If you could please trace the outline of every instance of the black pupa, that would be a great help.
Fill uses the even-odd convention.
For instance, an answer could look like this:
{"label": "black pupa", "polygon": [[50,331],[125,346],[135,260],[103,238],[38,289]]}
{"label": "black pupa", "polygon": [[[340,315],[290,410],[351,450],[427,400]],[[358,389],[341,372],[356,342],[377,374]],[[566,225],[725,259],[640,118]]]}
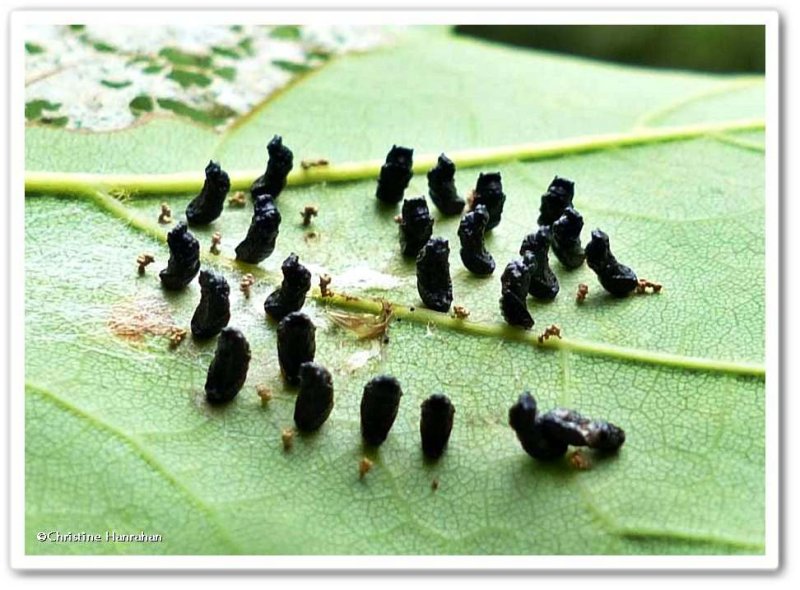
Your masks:
{"label": "black pupa", "polygon": [[484,205],[478,205],[463,217],[458,228],[458,234],[460,241],[460,257],[465,267],[474,274],[482,276],[491,274],[495,268],[495,262],[492,256],[485,247],[484,235],[489,219],[488,211]]}
{"label": "black pupa", "polygon": [[287,182],[287,177],[293,166],[293,152],[283,144],[281,136],[275,135],[267,146],[268,154],[268,161],[265,173],[256,179],[251,186],[250,191],[253,199],[261,195],[269,195],[276,199],[285,187]]}
{"label": "black pupa", "polygon": [[283,280],[281,286],[270,294],[265,301],[264,308],[268,316],[277,321],[281,319],[291,312],[299,311],[303,307],[307,293],[311,285],[311,272],[300,263],[296,254],[292,253],[284,261],[282,265]]}
{"label": "black pupa", "polygon": [[284,377],[290,384],[295,385],[299,383],[300,368],[303,364],[314,360],[316,349],[315,333],[316,329],[309,317],[301,312],[292,312],[285,316],[278,325],[277,338],[278,360]]}
{"label": "black pupa", "polygon": [[556,176],[550,184],[546,193],[541,196],[540,209],[540,214],[538,220],[538,225],[543,226],[549,226],[559,219],[567,207],[571,207],[573,202],[575,188],[574,183],[570,180]]}
{"label": "black pupa", "polygon": [[552,250],[562,265],[569,269],[575,269],[582,265],[586,257],[584,250],[581,245],[580,235],[584,224],[582,216],[573,207],[567,207],[559,218],[552,225]]}
{"label": "black pupa", "polygon": [[423,452],[429,459],[437,459],[442,455],[448,443],[453,426],[455,409],[449,398],[443,394],[434,394],[425,400],[421,405],[420,433]]}
{"label": "black pupa", "polygon": [[213,337],[221,331],[228,323],[230,319],[229,286],[226,280],[222,275],[210,270],[200,271],[199,282],[201,289],[201,299],[193,315],[191,322],[191,330],[194,337],[200,339]]}
{"label": "black pupa", "polygon": [[506,199],[506,195],[503,191],[501,175],[498,171],[497,173],[480,174],[474,190],[471,209],[475,209],[479,205],[484,205],[489,213],[489,220],[487,224],[486,231],[490,231],[500,223]]}
{"label": "black pupa", "polygon": [[515,432],[520,443],[526,453],[537,460],[548,461],[562,457],[568,449],[567,443],[551,439],[546,436],[542,427],[542,423],[537,413],[537,402],[529,392],[524,392],[509,410],[509,424]]}
{"label": "black pupa", "polygon": [[373,446],[379,446],[385,441],[398,413],[400,399],[403,395],[399,381],[394,377],[387,375],[381,375],[374,378],[365,385],[360,406],[361,428],[363,438],[366,443]]}
{"label": "black pupa", "polygon": [[508,324],[530,330],[534,326],[534,320],[528,311],[526,301],[530,284],[530,272],[528,264],[522,260],[514,260],[507,265],[501,277],[501,295],[500,304],[502,315]]}
{"label": "black pupa", "polygon": [[187,286],[200,271],[200,246],[198,240],[189,232],[185,223],[180,222],[168,233],[167,238],[170,254],[167,267],[159,272],[159,276],[163,287],[168,290],[180,290]]}
{"label": "black pupa", "polygon": [[434,221],[430,214],[427,203],[424,197],[405,199],[403,202],[400,226],[400,239],[402,254],[408,257],[416,257],[420,249],[425,245],[432,235]]}
{"label": "black pupa", "polygon": [[258,195],[254,201],[254,211],[246,237],[235,249],[237,259],[247,263],[256,264],[268,258],[274,251],[281,221],[281,216],[274,202],[273,198],[269,195]]}
{"label": "black pupa", "polygon": [[186,217],[189,225],[207,225],[217,219],[222,213],[226,197],[230,189],[230,182],[228,174],[215,162],[210,161],[205,170],[205,181],[200,193],[189,203],[186,209]]}
{"label": "black pupa", "polygon": [[312,432],[319,429],[329,417],[334,405],[334,389],[332,376],[326,368],[316,363],[306,362],[299,366],[299,391],[295,402],[294,421],[298,429],[305,432]]}
{"label": "black pupa", "polygon": [[416,271],[418,292],[425,306],[435,311],[444,312],[448,311],[453,300],[452,284],[449,267],[449,245],[446,239],[439,237],[430,239],[420,251],[416,263]]}
{"label": "black pupa", "polygon": [[249,344],[243,334],[235,328],[227,327],[220,332],[214,357],[209,367],[205,386],[206,400],[212,404],[220,404],[229,402],[234,399],[242,387],[246,379],[251,356]]}
{"label": "black pupa", "polygon": [[618,262],[611,251],[608,235],[596,228],[591,234],[591,241],[587,244],[585,253],[588,266],[595,272],[603,288],[610,293],[618,297],[623,297],[635,290],[638,284],[638,278],[632,269]]}
{"label": "black pupa", "polygon": [[529,265],[530,277],[529,295],[541,300],[553,300],[557,295],[560,288],[557,277],[552,270],[549,263],[549,252],[552,239],[551,230],[546,226],[540,226],[537,231],[526,236],[520,248],[520,254],[524,256],[527,253],[531,255],[528,259],[533,263]]}
{"label": "black pupa", "polygon": [[465,200],[458,195],[454,180],[456,166],[445,154],[441,154],[438,159],[436,166],[427,173],[429,192],[429,196],[436,207],[445,215],[451,216],[460,214],[464,208],[465,204]]}
{"label": "black pupa", "polygon": [[376,191],[376,196],[382,203],[393,204],[399,203],[403,198],[403,194],[413,175],[413,149],[394,145],[387,155],[385,162],[381,168]]}

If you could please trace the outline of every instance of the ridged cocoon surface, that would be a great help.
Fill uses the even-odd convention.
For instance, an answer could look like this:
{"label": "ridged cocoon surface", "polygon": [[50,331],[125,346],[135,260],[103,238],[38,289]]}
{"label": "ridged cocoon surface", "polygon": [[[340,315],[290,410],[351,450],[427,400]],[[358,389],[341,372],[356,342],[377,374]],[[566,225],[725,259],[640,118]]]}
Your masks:
{"label": "ridged cocoon surface", "polygon": [[432,201],[442,214],[449,216],[457,215],[462,212],[466,204],[465,200],[458,195],[455,183],[455,176],[456,166],[443,152],[439,157],[436,166],[427,173],[429,195]]}
{"label": "ridged cocoon surface", "polygon": [[307,293],[311,285],[311,272],[300,263],[296,254],[292,253],[282,263],[283,280],[280,288],[272,292],[265,301],[264,307],[266,314],[278,322],[289,313],[298,311],[303,307]]}
{"label": "ridged cocoon surface", "polygon": [[223,275],[210,270],[200,271],[199,282],[201,289],[201,298],[191,320],[191,331],[195,338],[209,338],[219,333],[228,323],[230,319],[229,285]]}
{"label": "ridged cocoon surface", "polygon": [[316,328],[308,316],[300,312],[292,312],[285,316],[279,323],[277,333],[277,348],[280,367],[286,381],[293,385],[297,385],[300,380],[300,368],[303,364],[314,360],[316,349],[316,342],[315,338]]}
{"label": "ridged cocoon surface", "polygon": [[453,298],[452,285],[449,266],[449,246],[448,241],[440,237],[436,237],[429,240],[419,253],[416,263],[416,272],[418,292],[425,306],[433,310],[441,312],[447,312],[451,306]]}
{"label": "ridged cocoon surface", "polygon": [[169,290],[180,290],[187,286],[200,271],[200,246],[198,241],[189,231],[185,223],[180,222],[168,233],[167,238],[170,254],[167,267],[160,272],[159,276],[163,287]]}
{"label": "ridged cocoon surface", "polygon": [[251,186],[250,191],[253,199],[262,195],[269,195],[273,198],[277,198],[286,186],[287,177],[293,166],[293,153],[289,148],[283,145],[281,136],[275,135],[267,146],[268,154],[267,166],[264,174],[256,179]]}
{"label": "ridged cocoon surface", "polygon": [[230,189],[230,182],[228,174],[215,162],[210,161],[205,170],[205,182],[199,194],[187,205],[186,216],[189,225],[207,225],[217,219],[223,211],[225,200]]}
{"label": "ridged cocoon surface", "polygon": [[587,264],[595,273],[604,289],[616,297],[624,297],[633,291],[638,286],[638,278],[633,270],[617,261],[610,249],[609,236],[597,228],[591,234],[591,239],[586,248],[586,256]]}
{"label": "ridged cocoon surface", "polygon": [[397,415],[402,394],[402,389],[398,380],[392,376],[381,375],[374,378],[365,385],[360,406],[361,429],[363,438],[368,445],[379,446],[385,441]]}
{"label": "ridged cocoon surface", "polygon": [[243,334],[235,328],[226,327],[220,333],[214,357],[209,367],[205,387],[207,401],[212,404],[220,404],[232,401],[244,385],[247,375],[251,356],[249,344]]}

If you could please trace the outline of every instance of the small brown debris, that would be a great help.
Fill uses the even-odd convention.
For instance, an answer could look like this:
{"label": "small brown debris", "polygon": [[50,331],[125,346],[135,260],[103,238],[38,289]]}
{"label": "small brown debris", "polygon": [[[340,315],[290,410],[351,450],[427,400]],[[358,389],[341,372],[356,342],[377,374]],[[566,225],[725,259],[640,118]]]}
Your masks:
{"label": "small brown debris", "polygon": [[439,488],[439,480],[436,478],[434,478],[431,483],[431,490],[434,492],[438,490]]}
{"label": "small brown debris", "polygon": [[402,221],[402,215],[399,215],[399,214],[395,216],[394,215],[393,220],[396,222],[394,223],[400,224]]}
{"label": "small brown debris", "polygon": [[349,330],[355,333],[359,339],[364,339],[383,338],[387,334],[391,319],[393,315],[393,311],[391,303],[381,300],[382,308],[380,315],[377,316],[369,313],[355,313],[335,311],[331,310],[327,311],[327,315],[336,325]]}
{"label": "small brown debris", "polygon": [[576,297],[576,302],[581,303],[585,300],[589,292],[589,286],[581,282],[578,286]]}
{"label": "small brown debris", "polygon": [[650,288],[653,293],[659,293],[662,289],[662,285],[658,283],[652,282],[646,279],[639,279],[636,289],[636,294],[643,294],[647,292],[646,289]]}
{"label": "small brown debris", "polygon": [[240,208],[246,206],[246,197],[244,191],[237,191],[228,198],[228,205],[231,207],[238,207]]}
{"label": "small brown debris", "polygon": [[584,453],[579,450],[574,450],[568,457],[568,461],[571,466],[575,469],[580,470],[588,470],[592,468],[592,464],[590,460]]}
{"label": "small brown debris", "polygon": [[288,451],[292,449],[295,433],[293,428],[284,428],[281,433],[281,439],[284,451]]}
{"label": "small brown debris", "polygon": [[300,164],[302,169],[306,170],[310,168],[317,167],[321,167],[328,166],[330,162],[326,159],[322,158],[317,158],[319,159],[314,159],[302,160]]}
{"label": "small brown debris", "polygon": [[333,291],[328,287],[332,281],[332,277],[327,274],[322,274],[319,279],[319,285],[321,296],[324,298],[333,296]]}
{"label": "small brown debris", "polygon": [[172,212],[170,206],[165,202],[161,202],[161,210],[158,219],[158,224],[168,224],[172,222]]}
{"label": "small brown debris", "polygon": [[183,341],[187,335],[187,330],[183,328],[175,327],[170,329],[167,335],[169,339],[169,345],[171,349],[177,348]]}
{"label": "small brown debris", "polygon": [[136,261],[138,265],[138,271],[139,275],[144,275],[147,266],[155,261],[154,255],[147,253],[143,253],[138,256]]}
{"label": "small brown debris", "polygon": [[255,277],[250,273],[246,273],[242,278],[240,282],[240,289],[246,298],[250,298],[251,288],[255,281]]}
{"label": "small brown debris", "polygon": [[474,210],[473,209],[474,201],[477,195],[476,191],[473,189],[468,193],[466,201],[467,203],[467,209],[470,211]]}
{"label": "small brown debris", "polygon": [[221,243],[222,237],[220,232],[216,232],[211,236],[211,241],[210,252],[215,255],[219,255],[220,251],[219,247]]}
{"label": "small brown debris", "polygon": [[306,205],[300,213],[303,219],[302,224],[304,226],[309,226],[311,222],[312,218],[317,216],[319,212],[319,208],[314,205]]}
{"label": "small brown debris", "polygon": [[267,405],[272,398],[272,392],[270,388],[264,385],[257,385],[256,390],[257,394],[260,399],[263,406]]}
{"label": "small brown debris", "polygon": [[462,320],[468,318],[471,312],[464,306],[460,305],[455,305],[453,311],[453,317]]}
{"label": "small brown debris", "polygon": [[544,332],[538,336],[538,342],[542,343],[552,337],[557,337],[560,339],[562,338],[561,333],[560,327],[556,324],[552,324],[546,328]]}
{"label": "small brown debris", "polygon": [[371,470],[374,464],[371,460],[364,456],[359,462],[358,468],[359,472],[359,479],[363,479],[367,473]]}
{"label": "small brown debris", "polygon": [[319,233],[315,231],[309,231],[304,234],[304,240],[306,243],[318,240],[319,238]]}

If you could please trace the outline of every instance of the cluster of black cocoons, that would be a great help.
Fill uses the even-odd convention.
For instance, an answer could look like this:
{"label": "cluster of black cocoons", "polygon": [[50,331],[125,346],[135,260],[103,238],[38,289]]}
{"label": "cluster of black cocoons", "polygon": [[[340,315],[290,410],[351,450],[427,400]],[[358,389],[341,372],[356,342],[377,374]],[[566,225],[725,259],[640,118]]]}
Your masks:
{"label": "cluster of black cocoons", "polygon": [[256,264],[268,258],[274,251],[281,221],[281,216],[272,197],[266,194],[255,197],[253,204],[254,208],[252,219],[245,239],[237,245],[235,250],[237,259],[247,263]]}
{"label": "cluster of black cocoons", "polygon": [[230,182],[228,174],[215,162],[210,161],[205,170],[205,181],[200,193],[188,204],[185,212],[188,224],[193,226],[198,225],[208,225],[219,217],[223,210],[225,200],[230,189]]}
{"label": "cluster of black cocoons", "polygon": [[287,177],[293,166],[293,152],[287,147],[283,145],[281,136],[275,135],[267,145],[268,161],[265,173],[256,179],[252,184],[250,190],[253,200],[262,195],[269,195],[273,198],[277,198],[285,187],[287,182]]}
{"label": "cluster of black cocoons", "polygon": [[311,285],[311,272],[299,262],[297,255],[293,253],[282,262],[283,281],[280,287],[269,295],[264,304],[264,308],[267,315],[276,321],[280,321],[291,312],[299,311],[302,307]]}
{"label": "cluster of black cocoons", "polygon": [[604,452],[615,452],[625,443],[625,433],[621,428],[605,421],[587,419],[574,410],[558,408],[542,415],[538,414],[536,401],[530,393],[524,392],[509,410],[509,422],[524,450],[533,458],[544,461],[553,460],[563,456],[567,451],[569,446],[584,446]]}
{"label": "cluster of black cocoons", "polygon": [[167,241],[170,252],[167,268],[160,271],[159,276],[163,287],[168,290],[180,290],[186,287],[200,271],[200,245],[196,238],[189,232],[186,223],[180,222],[167,234]]}
{"label": "cluster of black cocoons", "polygon": [[200,339],[210,338],[218,334],[228,323],[230,319],[229,286],[226,280],[222,275],[210,270],[201,270],[199,278],[199,282],[201,289],[201,299],[195,311],[191,321],[191,330],[194,337]]}
{"label": "cluster of black cocoons", "polygon": [[[534,323],[525,303],[528,295],[541,300],[553,300],[559,292],[558,280],[548,262],[551,249],[564,267],[574,270],[586,260],[606,291],[623,297],[638,287],[636,274],[612,255],[608,236],[598,228],[584,250],[580,238],[584,220],[573,207],[574,182],[556,176],[541,199],[538,230],[524,238],[519,253],[522,258],[508,263],[501,277],[501,311],[507,323],[530,330]],[[211,270],[200,271],[200,245],[184,223],[178,223],[168,234],[169,262],[158,275],[165,290],[182,290],[200,273],[201,298],[190,323],[193,336],[199,340],[219,335],[214,357],[208,369],[205,390],[209,404],[224,404],[234,399],[246,381],[251,355],[248,341],[237,328],[227,327],[230,320],[229,285],[223,276]],[[288,384],[299,387],[293,417],[298,430],[310,433],[320,428],[329,417],[335,404],[332,373],[316,362],[316,329],[310,318],[301,311],[311,284],[311,274],[293,253],[282,264],[283,282],[264,302],[265,313],[277,323],[277,352],[282,375]],[[609,452],[617,451],[625,441],[625,431],[608,422],[588,419],[573,410],[559,408],[539,416],[535,399],[526,391],[509,411],[509,421],[525,451],[535,459],[550,460],[563,456],[571,444]],[[434,222],[424,197],[404,200],[400,222],[400,238],[403,255],[416,257],[418,291],[426,307],[447,313],[453,301],[448,240],[432,236]],[[257,264],[273,254],[282,219],[275,203],[293,166],[293,155],[277,134],[268,145],[269,159],[265,173],[250,186],[255,211],[246,237],[236,248],[237,260]],[[475,275],[490,275],[496,264],[485,245],[485,232],[499,225],[506,198],[499,173],[479,174],[470,210],[459,223],[460,255],[464,266]],[[385,441],[396,419],[403,394],[399,381],[391,375],[378,375],[365,385],[360,405],[361,433],[365,444],[376,447]],[[455,409],[447,395],[433,394],[421,404],[420,432],[423,454],[434,461],[444,453],[452,431]],[[201,192],[187,205],[186,216],[190,225],[208,225],[220,216],[230,185],[229,176],[212,160],[205,169],[206,179]],[[384,203],[398,204],[412,176],[413,150],[394,145],[381,169],[376,195]],[[435,168],[428,172],[429,197],[444,215],[459,215],[466,205],[455,189],[455,164],[442,153]]]}
{"label": "cluster of black cocoons", "polygon": [[402,209],[400,227],[400,238],[402,254],[408,257],[415,257],[432,236],[434,221],[430,214],[427,203],[424,197],[404,199]]}

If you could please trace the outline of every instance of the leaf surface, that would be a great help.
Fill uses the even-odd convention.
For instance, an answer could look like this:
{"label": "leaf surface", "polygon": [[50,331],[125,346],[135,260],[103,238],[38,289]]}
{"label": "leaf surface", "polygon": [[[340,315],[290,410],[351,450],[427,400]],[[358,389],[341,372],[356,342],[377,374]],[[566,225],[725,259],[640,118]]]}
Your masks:
{"label": "leaf surface", "polygon": [[[295,392],[282,385],[277,361],[274,325],[264,319],[263,300],[279,281],[281,260],[295,251],[315,274],[330,273],[333,291],[420,307],[412,262],[400,256],[394,210],[377,207],[374,180],[289,187],[277,201],[284,219],[277,247],[247,300],[237,287],[244,270],[227,262],[250,222],[251,207],[227,209],[213,226],[195,232],[206,251],[214,231],[222,234],[222,255],[206,259],[225,273],[231,285],[232,320],[249,338],[254,357],[246,386],[231,406],[213,410],[203,402],[203,383],[215,344],[187,341],[171,351],[163,335],[120,336],[137,312],[157,326],[187,326],[200,295],[196,282],[179,295],[161,292],[156,274],[168,258],[167,247],[139,229],[154,224],[164,200],[179,219],[192,194],[133,198],[110,208],[106,200],[60,194],[28,195],[26,206],[26,546],[28,553],[152,553],[603,554],[763,553],[764,547],[764,375],[736,375],[725,366],[759,366],[764,360],[764,174],[763,133],[753,132],[577,154],[458,170],[457,186],[466,195],[481,171],[501,171],[508,200],[502,222],[486,242],[500,268],[486,280],[470,277],[458,258],[457,220],[435,214],[434,234],[449,238],[455,302],[469,308],[471,325],[444,318],[427,323],[394,318],[387,340],[360,340],[332,323],[319,296],[305,306],[317,325],[317,360],[333,371],[336,389],[335,412],[317,435],[297,438],[289,453],[281,448],[280,430],[291,425]],[[392,47],[334,60],[220,134],[179,120],[158,118],[120,133],[92,134],[32,127],[27,130],[27,170],[141,174],[201,170],[212,156],[228,170],[263,167],[266,141],[277,132],[294,151],[296,160],[324,157],[334,164],[383,157],[393,143],[413,146],[418,154],[632,131],[642,126],[699,124],[763,116],[763,81],[648,71],[490,46],[437,32],[412,32]],[[551,305],[529,301],[537,333],[555,322],[567,337],[591,343],[593,355],[567,347],[538,347],[500,326],[499,275],[537,221],[539,197],[555,174],[576,180],[576,205],[586,220],[584,239],[595,226],[609,233],[615,255],[643,276],[665,284],[662,294],[615,300],[605,295],[588,267],[569,273],[552,260],[562,291]],[[629,438],[617,457],[590,456],[591,470],[575,470],[567,460],[541,465],[524,454],[506,422],[508,408],[525,388],[533,391],[543,408],[564,405],[623,426]],[[360,480],[359,402],[363,385],[376,373],[397,375],[405,390],[397,422],[366,477]],[[424,463],[419,446],[419,403],[436,390],[449,394],[457,409],[451,444],[440,463]],[[35,541],[38,530],[103,531],[162,533],[158,544],[54,544]],[[300,211],[313,202],[321,211],[310,227],[302,227]],[[138,277],[136,255],[153,251],[157,262]],[[406,196],[428,193],[424,175],[416,175]],[[274,398],[265,406],[254,392],[257,384],[271,388]],[[583,306],[573,299],[579,282],[591,287]],[[689,370],[692,358],[705,358],[705,370]],[[648,359],[674,354],[671,366]],[[614,351],[642,351],[641,359]]]}

